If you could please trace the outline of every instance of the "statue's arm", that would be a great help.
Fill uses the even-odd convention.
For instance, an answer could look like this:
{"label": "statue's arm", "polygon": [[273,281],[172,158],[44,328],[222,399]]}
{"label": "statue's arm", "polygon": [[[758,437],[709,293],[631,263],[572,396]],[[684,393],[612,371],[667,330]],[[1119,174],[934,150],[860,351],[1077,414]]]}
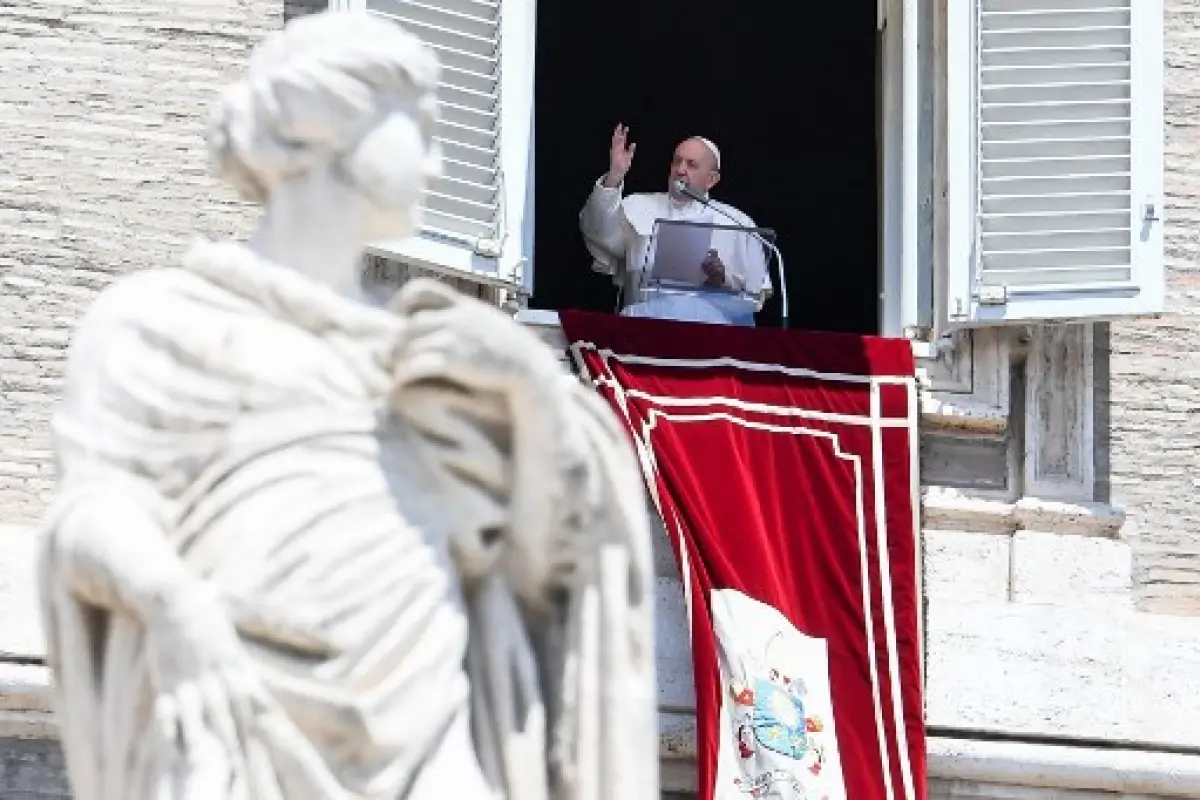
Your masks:
{"label": "statue's arm", "polygon": [[187,566],[136,490],[128,486],[95,484],[72,497],[64,496],[53,526],[49,551],[50,575],[56,586],[80,603],[135,620],[143,628],[155,686],[164,691],[241,662],[241,648],[234,624],[215,589]]}
{"label": "statue's arm", "polygon": [[147,446],[141,434],[154,410],[145,398],[154,397],[155,381],[171,381],[172,375],[163,372],[163,342],[172,341],[153,310],[173,307],[174,300],[163,277],[144,274],[124,279],[100,293],[77,328],[69,352],[62,401],[53,421],[60,464],[59,494],[53,509],[51,552],[59,581],[83,602],[108,610],[125,610],[145,619],[164,607],[168,595],[177,592],[184,578],[184,567],[155,515],[162,500],[148,479],[127,472],[128,465],[109,453],[134,453]]}
{"label": "statue's arm", "polygon": [[[138,448],[154,447],[142,435],[160,410],[148,404],[174,376],[161,367],[170,360],[165,350],[175,340],[161,322],[178,303],[163,278],[145,274],[141,279],[127,279],[102,293],[76,330],[69,357],[63,397],[55,422],[60,464],[59,494],[51,512],[43,554],[47,562],[44,576],[60,592],[86,605],[134,619],[141,624],[155,653],[156,668],[162,681],[179,679],[203,663],[205,650],[220,650],[236,636],[221,603],[209,585],[185,563],[161,515],[166,503],[152,482],[154,477],[136,474]],[[148,307],[162,312],[156,317],[147,312]]]}
{"label": "statue's arm", "polygon": [[62,497],[53,535],[53,558],[57,581],[82,602],[109,611],[124,611],[148,623],[170,615],[172,609],[180,606],[180,598],[194,580],[143,502],[121,485],[102,486],[96,485],[74,495]]}

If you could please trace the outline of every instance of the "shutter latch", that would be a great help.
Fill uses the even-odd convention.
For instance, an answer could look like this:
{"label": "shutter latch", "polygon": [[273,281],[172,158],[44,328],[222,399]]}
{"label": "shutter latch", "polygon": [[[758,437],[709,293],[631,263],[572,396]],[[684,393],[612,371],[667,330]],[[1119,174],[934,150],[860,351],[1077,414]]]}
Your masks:
{"label": "shutter latch", "polygon": [[1143,222],[1158,222],[1160,219],[1155,202],[1151,199],[1147,199],[1143,207]]}
{"label": "shutter latch", "polygon": [[980,305],[989,306],[1002,306],[1008,303],[1007,287],[1002,285],[985,285],[980,288],[976,299]]}
{"label": "shutter latch", "polygon": [[503,255],[503,244],[502,240],[487,238],[480,238],[475,241],[474,251],[475,255],[485,258],[498,259]]}

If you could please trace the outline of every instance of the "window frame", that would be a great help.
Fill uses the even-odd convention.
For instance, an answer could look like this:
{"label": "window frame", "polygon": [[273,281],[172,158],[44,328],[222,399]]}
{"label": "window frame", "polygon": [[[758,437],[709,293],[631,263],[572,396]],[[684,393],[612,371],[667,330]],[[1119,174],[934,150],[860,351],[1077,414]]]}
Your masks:
{"label": "window frame", "polygon": [[[1022,291],[1009,295],[1004,302],[981,303],[976,274],[976,244],[979,230],[975,186],[977,148],[976,11],[979,0],[950,0],[945,7],[946,19],[944,77],[946,89],[945,184],[945,263],[939,265],[944,294],[937,318],[948,328],[1071,320],[1099,320],[1156,315],[1164,311],[1165,273],[1163,242],[1163,128],[1164,28],[1162,0],[1134,0],[1131,16],[1132,35],[1131,58],[1131,196],[1134,218],[1130,283],[1119,286],[1102,287],[1081,285],[1054,291]],[[1152,205],[1157,219],[1141,219],[1141,230],[1137,230],[1138,207],[1144,210]]]}
{"label": "window frame", "polygon": [[[930,25],[918,15],[928,13],[927,0],[878,0],[882,84],[879,91],[880,225],[877,263],[880,335],[920,338],[931,329],[934,310],[930,248],[917,241],[922,237],[932,242],[931,176],[932,150],[930,142],[932,119],[926,99],[933,65],[930,47],[920,56],[919,36],[926,43]],[[476,243],[441,235],[424,234],[407,240],[373,242],[366,248],[371,254],[517,293],[520,306],[532,295],[536,265],[534,254],[534,91],[537,0],[504,0],[501,34],[501,112],[500,132],[501,212],[505,219],[506,241]],[[358,11],[366,9],[367,0],[328,0],[331,10]],[[922,143],[929,152],[914,153]]]}

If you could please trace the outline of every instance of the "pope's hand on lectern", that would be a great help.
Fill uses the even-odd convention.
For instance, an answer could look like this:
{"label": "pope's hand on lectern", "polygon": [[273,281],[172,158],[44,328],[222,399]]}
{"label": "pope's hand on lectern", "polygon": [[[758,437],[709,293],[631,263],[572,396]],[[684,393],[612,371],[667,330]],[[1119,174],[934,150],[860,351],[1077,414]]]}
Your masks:
{"label": "pope's hand on lectern", "polygon": [[709,286],[720,287],[725,285],[725,268],[716,250],[709,250],[707,256],[701,265],[706,277],[705,284]]}

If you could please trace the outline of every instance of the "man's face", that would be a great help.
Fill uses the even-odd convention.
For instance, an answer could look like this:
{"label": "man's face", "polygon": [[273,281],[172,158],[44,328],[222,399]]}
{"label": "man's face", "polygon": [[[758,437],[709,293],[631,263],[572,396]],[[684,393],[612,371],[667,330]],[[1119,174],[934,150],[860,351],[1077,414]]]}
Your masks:
{"label": "man's face", "polygon": [[714,154],[702,143],[693,139],[688,139],[678,145],[673,156],[669,176],[669,190],[676,199],[685,199],[676,194],[674,187],[675,181],[682,181],[694,190],[701,193],[708,193],[718,182],[720,175]]}

